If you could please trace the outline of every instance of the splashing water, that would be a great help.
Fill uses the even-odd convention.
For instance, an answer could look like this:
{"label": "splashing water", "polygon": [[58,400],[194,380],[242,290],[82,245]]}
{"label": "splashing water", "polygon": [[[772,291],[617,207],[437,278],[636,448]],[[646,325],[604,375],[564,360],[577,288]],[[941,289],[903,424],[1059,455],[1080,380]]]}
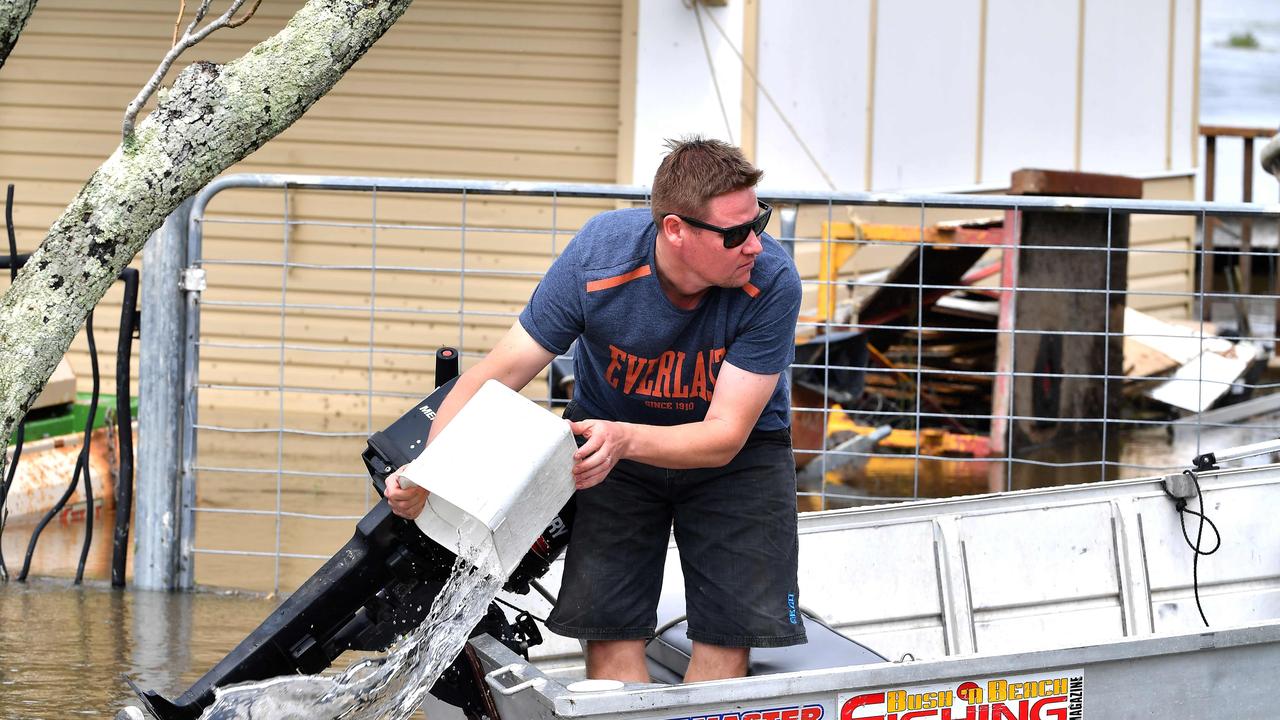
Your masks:
{"label": "splashing water", "polygon": [[201,720],[248,720],[255,718],[311,720],[403,720],[415,712],[437,679],[460,652],[473,628],[479,623],[503,582],[502,578],[485,575],[461,559],[455,562],[450,576],[421,625],[399,640],[386,656],[358,661],[337,677],[309,676],[290,676],[218,689],[214,703],[201,716]]}

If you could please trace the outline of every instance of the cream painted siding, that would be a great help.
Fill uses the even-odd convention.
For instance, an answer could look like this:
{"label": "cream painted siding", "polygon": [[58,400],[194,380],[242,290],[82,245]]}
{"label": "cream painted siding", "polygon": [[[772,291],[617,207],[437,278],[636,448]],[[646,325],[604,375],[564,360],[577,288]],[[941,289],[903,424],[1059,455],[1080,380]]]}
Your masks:
{"label": "cream painted siding", "polygon": [[[384,38],[301,121],[228,172],[523,179],[612,182],[616,173],[621,0],[563,0],[535,3],[468,0],[418,0]],[[0,182],[16,184],[15,216],[20,252],[31,251],[89,174],[118,144],[122,109],[145,82],[169,45],[179,3],[171,0],[108,3],[101,0],[42,0],[0,76]],[[222,258],[281,258],[281,194],[248,193],[216,199],[209,211],[274,225],[210,225],[207,254]],[[284,25],[301,1],[266,2],[245,27],[217,32],[178,61],[179,68],[195,60],[229,61]],[[370,263],[367,232],[303,225],[290,237],[292,261]],[[231,301],[280,299],[280,270],[210,268],[211,297]],[[287,279],[292,303],[320,299],[332,305],[369,305],[369,278],[349,282],[297,269]],[[533,247],[525,238],[493,236],[474,244],[473,266],[542,268],[550,255],[550,245]],[[371,223],[369,199],[303,197],[292,197],[293,220],[321,219],[336,226]],[[277,376],[280,358],[222,357],[214,350],[203,370],[211,382],[251,382],[256,373]],[[457,210],[442,203],[403,199],[382,201],[379,221],[412,224],[457,222]],[[260,323],[211,308],[205,314],[206,341],[279,332],[279,318],[258,312]],[[379,249],[378,264],[436,262],[420,235],[388,233]],[[521,228],[548,222],[521,203],[477,202],[472,215]],[[105,374],[112,372],[119,290],[115,289],[97,312],[98,347]],[[304,332],[363,349],[369,340],[367,311],[363,336],[354,336],[338,313],[319,314]],[[481,280],[467,292],[507,311],[527,299],[528,283],[486,284]],[[440,294],[457,291],[443,283],[384,277],[399,288],[379,296],[378,303],[406,301],[416,293]],[[302,363],[316,378],[341,377],[348,362],[313,357]],[[88,389],[89,364],[83,334],[70,355],[83,389]],[[560,227],[599,208],[569,204],[561,207]],[[475,333],[477,347],[491,340],[493,332]],[[419,333],[423,343],[444,339],[444,335]]]}

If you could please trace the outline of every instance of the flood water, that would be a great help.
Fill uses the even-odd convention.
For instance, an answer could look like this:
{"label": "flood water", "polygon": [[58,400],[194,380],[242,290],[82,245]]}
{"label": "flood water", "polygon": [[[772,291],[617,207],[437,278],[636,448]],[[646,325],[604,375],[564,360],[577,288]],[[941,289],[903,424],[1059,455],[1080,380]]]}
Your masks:
{"label": "flood water", "polygon": [[69,581],[41,579],[25,583],[10,582],[0,586],[0,716],[8,720],[51,720],[75,717],[110,718],[133,696],[123,681],[125,674],[147,687],[184,689],[205,672],[262,620],[277,605],[274,601],[250,595],[205,593],[180,594],[111,590],[102,580],[94,580],[83,587],[73,587]]}
{"label": "flood water", "polygon": [[[24,583],[0,583],[0,717],[4,720],[59,720],[76,717],[111,718],[127,705],[137,705],[124,677],[173,699],[208,671],[279,605],[277,599],[252,594],[211,592],[173,593],[111,589],[103,579],[95,578],[78,587],[63,579],[40,578]],[[291,688],[278,686],[268,695],[241,692],[238,699],[255,699],[253,704],[225,702],[218,718],[283,718],[262,708],[281,707]],[[323,690],[343,689],[338,677],[349,666],[373,656],[367,653],[347,652],[324,674],[334,679]],[[441,653],[435,645],[434,655],[427,651],[419,673],[438,673],[457,653]],[[428,697],[422,717],[451,720],[462,717],[454,709]],[[360,701],[369,702],[368,681],[386,682],[386,668],[358,674]],[[389,684],[394,688],[431,687],[415,674]],[[461,630],[460,643],[477,618],[451,619]],[[384,715],[361,704],[364,711],[350,717],[371,720]],[[496,583],[477,594],[492,596]],[[289,717],[319,717],[308,713]],[[477,606],[483,612],[488,600]]]}

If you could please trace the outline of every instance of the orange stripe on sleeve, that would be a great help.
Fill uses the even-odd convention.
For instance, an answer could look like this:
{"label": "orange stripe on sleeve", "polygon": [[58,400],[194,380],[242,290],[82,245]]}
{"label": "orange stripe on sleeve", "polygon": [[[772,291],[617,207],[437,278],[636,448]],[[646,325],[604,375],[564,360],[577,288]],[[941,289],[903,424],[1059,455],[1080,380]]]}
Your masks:
{"label": "orange stripe on sleeve", "polygon": [[752,284],[748,282],[741,287],[751,298],[755,298],[759,296],[761,291],[757,287]]}
{"label": "orange stripe on sleeve", "polygon": [[624,284],[633,280],[645,277],[651,274],[651,270],[650,266],[646,264],[624,274],[607,278],[591,281],[585,284],[587,293],[613,288]]}

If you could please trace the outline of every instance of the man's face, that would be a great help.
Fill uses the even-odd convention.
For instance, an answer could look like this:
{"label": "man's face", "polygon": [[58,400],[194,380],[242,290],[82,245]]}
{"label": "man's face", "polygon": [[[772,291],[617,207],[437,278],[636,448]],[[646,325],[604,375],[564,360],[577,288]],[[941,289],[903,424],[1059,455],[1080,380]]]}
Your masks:
{"label": "man's face", "polygon": [[[714,231],[696,228],[685,223],[686,239],[682,255],[689,267],[710,286],[734,288],[743,286],[749,281],[756,257],[762,252],[763,246],[759,237],[753,232],[742,245],[731,249],[725,249],[722,235]],[[745,188],[714,197],[700,216],[689,216],[707,223],[721,227],[731,227],[754,220],[760,212],[754,188]]]}

